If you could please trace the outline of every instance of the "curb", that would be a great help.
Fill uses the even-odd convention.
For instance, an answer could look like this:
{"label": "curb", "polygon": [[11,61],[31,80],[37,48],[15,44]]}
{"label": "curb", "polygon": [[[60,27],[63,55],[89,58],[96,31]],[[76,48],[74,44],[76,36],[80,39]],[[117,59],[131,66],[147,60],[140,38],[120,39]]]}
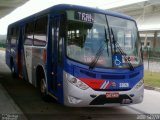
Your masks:
{"label": "curb", "polygon": [[154,90],[160,92],[160,88],[153,87],[151,86],[146,86],[146,84],[144,88],[148,90]]}
{"label": "curb", "polygon": [[0,50],[0,52],[6,53],[5,52],[5,50]]}
{"label": "curb", "polygon": [[0,120],[28,120],[24,113],[22,111],[14,101],[3,86],[0,84],[0,91],[1,89],[0,95],[1,99],[0,100],[1,104],[0,105],[1,106],[0,111]]}

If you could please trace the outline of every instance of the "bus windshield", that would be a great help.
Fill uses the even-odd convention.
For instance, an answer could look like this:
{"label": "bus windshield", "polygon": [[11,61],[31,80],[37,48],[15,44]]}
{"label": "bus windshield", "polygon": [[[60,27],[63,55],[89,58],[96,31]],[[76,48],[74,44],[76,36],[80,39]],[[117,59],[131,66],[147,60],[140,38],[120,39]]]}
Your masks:
{"label": "bus windshield", "polygon": [[115,43],[118,43],[115,45],[113,45],[113,52],[115,53],[119,53],[118,47],[119,48],[123,51],[123,53],[126,55],[122,55],[122,63],[120,67],[127,67],[127,63],[129,62],[132,66],[137,66],[141,64],[142,63],[141,54],[141,46],[140,41],[138,36],[138,32],[136,27],[136,23],[133,21],[121,18],[111,16],[107,16],[108,24],[109,22],[109,28],[111,29],[113,40],[114,38]]}
{"label": "bus windshield", "polygon": [[[109,42],[111,42],[110,38],[111,34],[110,35],[108,30],[112,29],[115,39],[122,49],[132,61],[129,61],[135,66],[139,65],[141,61],[139,51],[140,53],[140,44],[138,44],[138,41],[137,30],[134,22],[120,18],[112,18],[111,16],[107,16],[106,20],[106,15],[102,14],[90,13],[86,12],[72,11],[67,11],[67,34],[66,51],[67,57],[68,57],[73,60],[84,64],[91,65],[95,60],[93,59],[97,58],[96,63],[94,67],[113,67],[112,61],[113,59],[113,52],[119,52],[117,51],[113,51],[111,45],[115,46]],[[128,67],[125,63],[125,58],[123,61],[124,64],[119,67],[123,68]],[[107,18],[108,19],[109,27],[107,24]]]}

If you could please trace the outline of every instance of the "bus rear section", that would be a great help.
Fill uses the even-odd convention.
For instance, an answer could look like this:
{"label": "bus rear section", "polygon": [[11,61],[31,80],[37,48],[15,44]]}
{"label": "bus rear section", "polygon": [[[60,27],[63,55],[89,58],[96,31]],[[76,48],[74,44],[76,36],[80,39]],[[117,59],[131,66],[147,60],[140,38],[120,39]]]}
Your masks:
{"label": "bus rear section", "polygon": [[[81,107],[90,106],[106,106],[123,105],[136,104],[142,102],[143,98],[144,85],[143,84],[143,63],[141,53],[141,47],[136,22],[131,18],[127,16],[115,13],[103,11],[101,10],[78,6],[62,5],[52,6],[46,13],[45,11],[21,20],[20,32],[18,46],[14,47],[20,55],[19,59],[20,67],[16,63],[16,53],[13,57],[17,71],[15,72],[21,75],[23,79],[24,79],[39,89],[44,100],[48,102],[48,96],[55,98],[58,102],[67,106]],[[6,53],[6,60],[8,65],[10,66],[8,59],[12,58],[11,55],[11,43],[8,41]]]}

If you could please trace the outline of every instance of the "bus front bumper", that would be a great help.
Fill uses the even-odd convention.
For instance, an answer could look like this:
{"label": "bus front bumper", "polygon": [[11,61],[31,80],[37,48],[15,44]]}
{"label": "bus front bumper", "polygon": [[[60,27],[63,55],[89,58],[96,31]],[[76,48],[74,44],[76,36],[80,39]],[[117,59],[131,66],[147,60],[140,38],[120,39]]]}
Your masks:
{"label": "bus front bumper", "polygon": [[[64,94],[64,105],[74,107],[89,107],[112,106],[119,106],[124,105],[137,104],[142,102],[143,100],[144,89],[144,85],[142,85],[137,88],[136,85],[131,90],[127,91],[96,91],[91,88],[89,88],[85,90],[83,90],[75,86],[68,81],[69,80],[64,79],[63,85],[64,89],[63,88]],[[115,98],[107,98],[106,95],[108,93],[118,93],[119,95],[119,97]]]}

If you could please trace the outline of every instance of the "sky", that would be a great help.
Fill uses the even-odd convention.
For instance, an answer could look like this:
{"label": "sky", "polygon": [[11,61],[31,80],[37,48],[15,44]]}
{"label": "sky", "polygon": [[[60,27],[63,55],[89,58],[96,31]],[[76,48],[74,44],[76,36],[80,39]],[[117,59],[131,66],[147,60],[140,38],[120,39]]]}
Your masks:
{"label": "sky", "polygon": [[138,2],[147,1],[145,0],[29,0],[27,3],[19,7],[12,12],[1,19],[0,20],[0,34],[3,35],[7,33],[7,29],[8,25],[12,23],[28,16],[42,10],[57,4],[63,4],[61,3],[69,4],[73,4],[85,6],[91,7],[95,7],[103,9],[108,9],[120,6],[131,4]]}

